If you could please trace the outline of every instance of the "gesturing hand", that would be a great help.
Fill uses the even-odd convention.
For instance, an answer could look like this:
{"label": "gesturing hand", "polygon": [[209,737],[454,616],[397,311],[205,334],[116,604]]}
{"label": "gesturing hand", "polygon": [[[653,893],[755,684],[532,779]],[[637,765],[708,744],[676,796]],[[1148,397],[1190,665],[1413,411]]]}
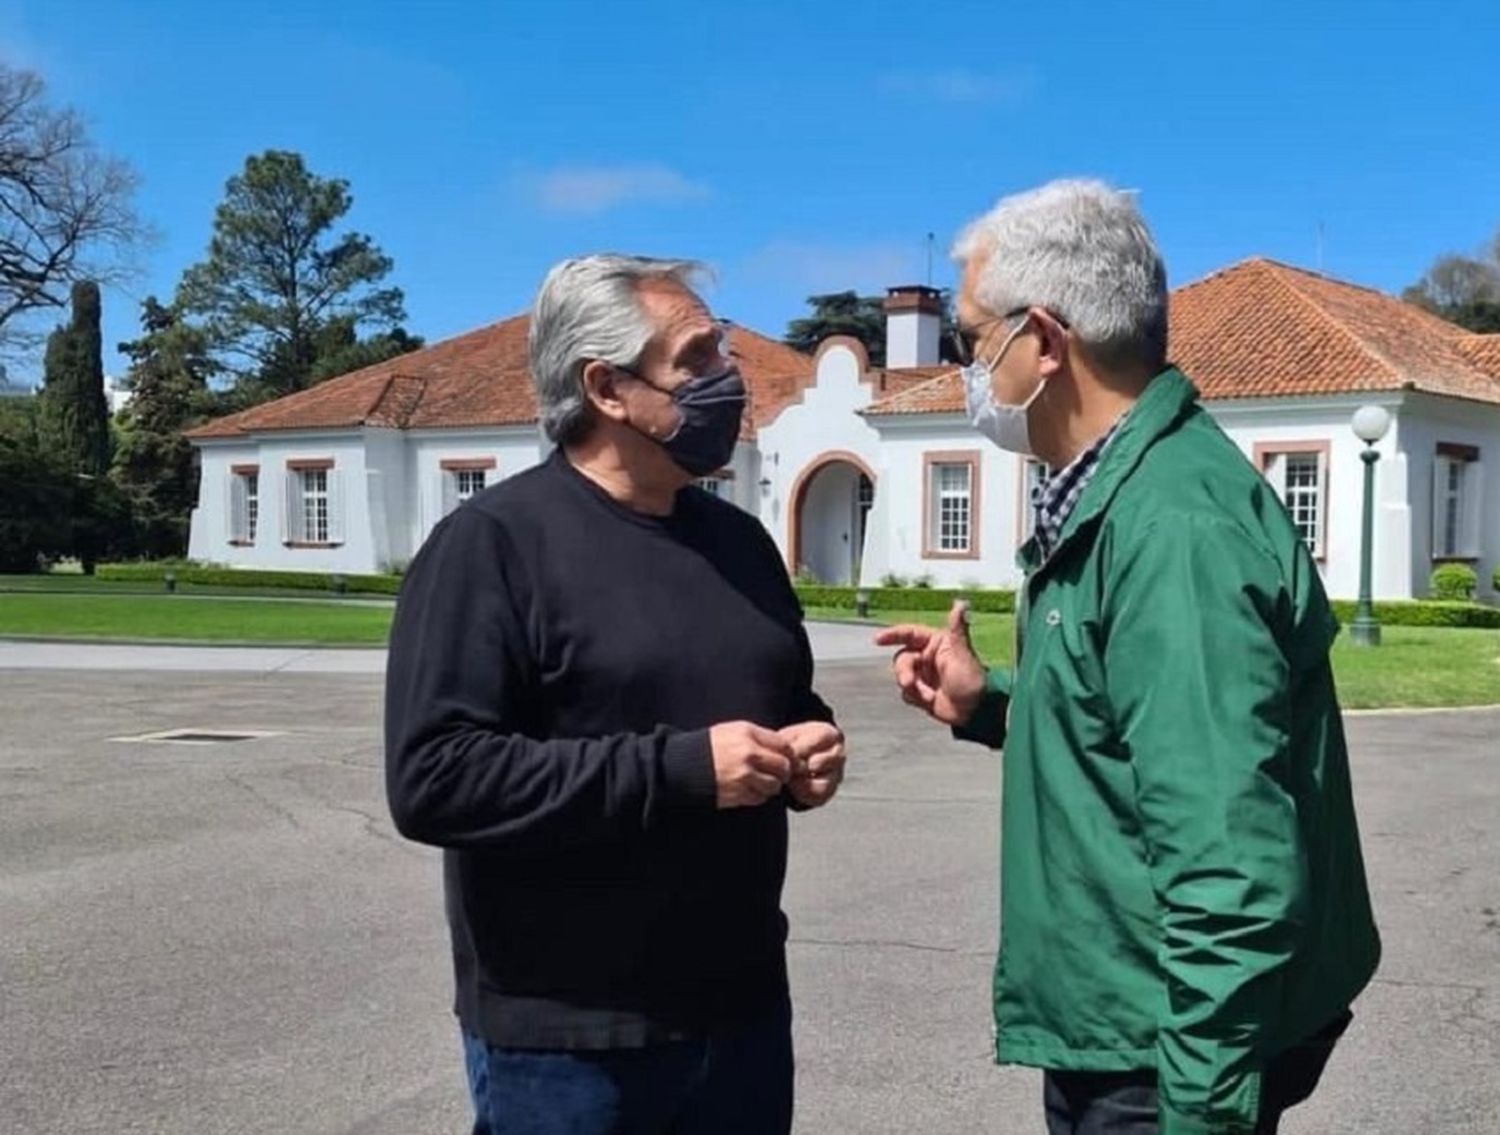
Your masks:
{"label": "gesturing hand", "polygon": [[820,807],[831,799],[842,782],[846,760],[845,740],[842,731],[829,722],[814,720],[786,727],[779,731],[781,737],[791,744],[793,752],[793,774],[787,785],[788,794],[798,803],[808,808]]}
{"label": "gesturing hand", "polygon": [[792,744],[778,733],[744,720],[715,725],[709,730],[717,790],[717,807],[722,809],[758,805],[776,796],[791,777],[794,752]]}
{"label": "gesturing hand", "polygon": [[971,718],[985,689],[986,673],[970,641],[967,616],[968,604],[963,600],[955,600],[945,626],[941,629],[910,624],[891,627],[879,632],[874,640],[877,645],[898,648],[893,661],[894,675],[904,701],[923,710],[936,719],[948,725],[963,725]]}

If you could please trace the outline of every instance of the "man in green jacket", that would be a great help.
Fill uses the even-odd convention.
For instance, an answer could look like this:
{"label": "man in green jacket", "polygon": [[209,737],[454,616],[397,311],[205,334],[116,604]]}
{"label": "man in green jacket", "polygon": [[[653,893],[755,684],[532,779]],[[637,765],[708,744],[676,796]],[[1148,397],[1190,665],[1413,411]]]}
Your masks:
{"label": "man in green jacket", "polygon": [[1188,378],[1167,363],[1167,292],[1163,262],[1131,198],[1096,182],[1060,182],[1004,200],[965,232],[955,251],[964,271],[957,309],[970,419],[994,443],[1042,459],[1053,472],[1034,497],[1035,534],[1019,552],[1027,577],[1018,600],[1015,668],[985,670],[972,649],[961,604],[942,629],[891,627],[877,641],[898,648],[893,668],[903,697],[969,739],[1003,750],[1001,945],[993,979],[997,1061],[1043,1068],[1048,1129],[1054,1135],[1232,1135],[1274,1132],[1281,1112],[1310,1093],[1380,955],[1355,823],[1346,746],[1328,653],[1337,631],[1315,564],[1274,493],[1202,407]]}

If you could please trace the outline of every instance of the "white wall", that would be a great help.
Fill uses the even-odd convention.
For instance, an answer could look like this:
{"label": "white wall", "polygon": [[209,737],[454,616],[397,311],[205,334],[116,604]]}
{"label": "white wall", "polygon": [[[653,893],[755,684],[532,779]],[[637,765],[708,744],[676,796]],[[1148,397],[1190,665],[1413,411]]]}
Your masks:
{"label": "white wall", "polygon": [[[1017,586],[1021,577],[1013,559],[1024,528],[1023,462],[979,437],[960,416],[876,419],[883,439],[880,460],[884,497],[877,496],[861,581],[872,586],[888,571],[910,578],[929,574],[936,586]],[[1350,422],[1355,408],[1379,398],[1353,396],[1287,403],[1211,403],[1206,406],[1249,459],[1258,443],[1328,444],[1325,557],[1320,566],[1329,594],[1341,598],[1357,597],[1363,484],[1362,443],[1351,433]],[[1427,506],[1420,502],[1430,498],[1430,457],[1435,441],[1424,438],[1426,472],[1415,493],[1416,510],[1408,499],[1409,463],[1406,454],[1406,419],[1382,440],[1376,476],[1375,555],[1372,586],[1377,598],[1401,598],[1424,594],[1430,565],[1414,571],[1412,547],[1426,548]],[[981,454],[980,549],[979,559],[933,559],[923,557],[924,454],[972,450]],[[1486,463],[1486,500],[1500,503],[1500,427],[1481,428],[1465,433],[1446,432],[1441,440],[1481,445],[1486,435],[1498,460]],[[1492,520],[1487,555],[1500,559],[1500,533]],[[1386,397],[1393,414],[1401,412],[1401,395]],[[1448,410],[1457,419],[1473,412],[1461,408]]]}
{"label": "white wall", "polygon": [[231,466],[259,464],[259,445],[248,439],[244,441],[206,441],[198,443],[200,470],[198,503],[191,513],[188,555],[191,560],[238,564],[240,553],[252,553],[257,550],[230,546],[229,483]]}
{"label": "white wall", "polygon": [[[1401,412],[1401,395],[1350,395],[1298,400],[1214,402],[1204,404],[1247,457],[1253,458],[1255,446],[1286,443],[1329,444],[1328,475],[1325,491],[1325,555],[1319,566],[1327,592],[1334,598],[1352,599],[1358,596],[1363,498],[1363,444],[1351,431],[1353,411],[1365,404],[1383,404],[1396,418]],[[1408,598],[1426,582],[1412,580],[1410,551],[1414,520],[1407,494],[1408,475],[1405,458],[1397,446],[1395,425],[1377,447],[1382,456],[1376,467],[1372,586],[1375,598]]]}
{"label": "white wall", "polygon": [[1493,595],[1492,578],[1496,565],[1500,563],[1500,407],[1416,394],[1409,395],[1396,428],[1396,443],[1404,459],[1412,515],[1409,569],[1417,596],[1426,595],[1432,568],[1432,477],[1437,445],[1444,442],[1478,447],[1481,473],[1479,503],[1480,531],[1480,559],[1475,565],[1481,595]]}
{"label": "white wall", "polygon": [[447,474],[440,466],[443,460],[494,459],[495,467],[487,471],[486,484],[491,485],[538,464],[549,451],[538,428],[533,425],[482,429],[412,431],[408,436],[405,476],[404,540],[407,551],[403,558],[409,560],[444,514],[444,485]]}
{"label": "white wall", "polygon": [[[370,428],[323,433],[272,433],[245,440],[200,442],[201,477],[198,506],[193,515],[188,554],[194,559],[246,567],[292,570],[374,572],[407,562],[443,514],[443,459],[494,459],[495,468],[487,472],[488,485],[537,464],[544,448],[536,428],[527,427],[412,432]],[[332,458],[342,504],[342,541],[335,547],[303,548],[289,547],[284,540],[285,482],[288,460]],[[229,486],[232,466],[246,464],[259,466],[259,515],[256,541],[249,547],[229,543]]]}
{"label": "white wall", "polygon": [[[242,567],[319,571],[366,572],[376,570],[377,560],[366,493],[365,443],[358,430],[269,434],[246,441],[200,441],[202,470],[198,506],[193,512],[189,548],[190,558]],[[341,501],[342,539],[334,546],[311,548],[286,547],[284,539],[288,461],[333,459],[329,491]],[[249,546],[230,545],[229,502],[230,466],[241,464],[258,464],[259,513],[255,543]]]}
{"label": "white wall", "polygon": [[800,476],[814,469],[822,457],[841,452],[855,455],[876,473],[875,496],[878,503],[883,490],[879,434],[856,412],[869,404],[872,390],[862,379],[858,358],[852,349],[837,344],[823,351],[813,383],[805,391],[801,401],[788,406],[772,424],[759,430],[760,477],[770,481],[760,493],[756,511],[781,550],[784,559],[790,557],[792,494]]}
{"label": "white wall", "polygon": [[[1022,578],[1014,557],[1021,538],[1020,489],[1024,460],[993,445],[956,414],[876,419],[883,441],[880,471],[884,500],[877,489],[877,505],[869,520],[872,530],[862,568],[862,584],[875,587],[888,571],[910,579],[927,575],[936,587],[1015,587]],[[979,456],[978,558],[929,558],[924,556],[924,496],[926,492],[926,455],[972,451]]]}

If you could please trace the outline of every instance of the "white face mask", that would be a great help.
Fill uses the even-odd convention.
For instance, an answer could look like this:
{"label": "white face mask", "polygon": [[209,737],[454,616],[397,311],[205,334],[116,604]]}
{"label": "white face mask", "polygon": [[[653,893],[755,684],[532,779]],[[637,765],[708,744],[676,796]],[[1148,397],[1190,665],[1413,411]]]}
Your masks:
{"label": "white face mask", "polygon": [[997,403],[993,394],[993,371],[1017,336],[1025,329],[1027,321],[1023,322],[1007,336],[990,362],[976,361],[960,371],[965,385],[966,407],[972,425],[983,435],[1002,449],[1026,456],[1033,455],[1029,433],[1028,412],[1045,387],[1045,378],[1040,379],[1034,392],[1021,404],[1009,405]]}

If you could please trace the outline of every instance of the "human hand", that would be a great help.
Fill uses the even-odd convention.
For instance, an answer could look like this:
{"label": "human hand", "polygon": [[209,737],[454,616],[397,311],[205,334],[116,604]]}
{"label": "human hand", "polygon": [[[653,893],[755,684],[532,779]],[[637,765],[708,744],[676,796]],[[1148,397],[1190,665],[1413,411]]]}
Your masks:
{"label": "human hand", "polygon": [[778,733],[746,721],[736,721],[713,726],[709,731],[716,783],[716,804],[721,809],[759,805],[776,796],[791,777],[794,746]]}
{"label": "human hand", "polygon": [[787,783],[787,792],[797,803],[807,808],[818,807],[828,802],[837,791],[843,779],[846,760],[845,738],[841,730],[832,723],[814,720],[790,726],[779,731],[781,737],[791,744],[793,752],[793,775]]}
{"label": "human hand", "polygon": [[893,663],[894,675],[904,701],[923,710],[936,719],[951,726],[961,726],[968,722],[978,706],[985,688],[986,672],[972,646],[968,625],[968,603],[964,600],[955,600],[944,628],[938,628],[909,624],[887,628],[876,634],[876,645],[898,647]]}

